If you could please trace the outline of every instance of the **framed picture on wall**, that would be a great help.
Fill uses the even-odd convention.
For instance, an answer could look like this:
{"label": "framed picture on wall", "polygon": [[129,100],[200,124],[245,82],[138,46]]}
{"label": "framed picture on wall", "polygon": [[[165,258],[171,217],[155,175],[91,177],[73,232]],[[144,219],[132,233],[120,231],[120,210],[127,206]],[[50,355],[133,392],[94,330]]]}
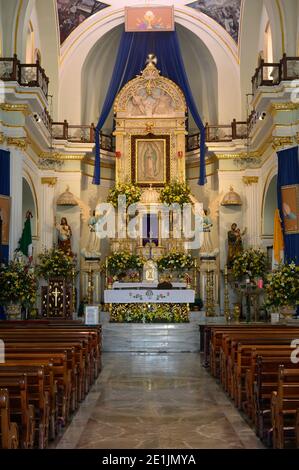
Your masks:
{"label": "framed picture on wall", "polygon": [[1,195],[0,196],[0,216],[2,220],[2,244],[4,245],[8,245],[9,243],[9,234],[10,220],[10,216],[11,198],[7,196]]}
{"label": "framed picture on wall", "polygon": [[175,24],[174,17],[174,6],[147,6],[125,7],[125,28],[126,32],[153,32],[170,31],[174,31]]}
{"label": "framed picture on wall", "polygon": [[153,135],[139,136],[132,136],[131,141],[132,169],[132,182],[142,186],[148,186],[159,187],[170,181],[170,136],[161,136]]}
{"label": "framed picture on wall", "polygon": [[282,196],[282,206],[284,225],[286,235],[295,234],[299,234],[299,184],[284,186],[281,188]]}

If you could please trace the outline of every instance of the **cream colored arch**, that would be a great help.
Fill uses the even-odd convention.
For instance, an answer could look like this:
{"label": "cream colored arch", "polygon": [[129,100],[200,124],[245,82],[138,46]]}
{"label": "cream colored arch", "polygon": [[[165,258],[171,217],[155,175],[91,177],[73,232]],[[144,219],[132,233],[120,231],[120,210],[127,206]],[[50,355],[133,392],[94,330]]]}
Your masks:
{"label": "cream colored arch", "polygon": [[[82,112],[81,92],[82,80],[81,74],[86,58],[95,45],[106,33],[124,22],[124,8],[117,8],[111,7],[101,11],[84,21],[76,30],[71,33],[62,46],[60,63],[59,112],[59,119],[66,119],[73,123],[80,123]],[[233,111],[234,117],[239,118],[241,113],[241,104],[239,68],[237,47],[233,40],[222,27],[213,20],[187,7],[175,8],[175,18],[176,22],[193,32],[205,45],[216,63],[218,75],[219,121],[223,123],[231,121]]]}

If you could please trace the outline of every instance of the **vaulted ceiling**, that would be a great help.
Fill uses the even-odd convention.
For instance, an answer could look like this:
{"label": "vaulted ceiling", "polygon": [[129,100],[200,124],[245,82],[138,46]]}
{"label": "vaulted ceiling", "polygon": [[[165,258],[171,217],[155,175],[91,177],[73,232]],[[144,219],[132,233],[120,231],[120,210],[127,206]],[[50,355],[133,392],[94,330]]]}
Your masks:
{"label": "vaulted ceiling", "polygon": [[[191,2],[184,0],[179,0],[170,2],[176,6],[186,6],[196,11],[199,15],[203,14],[208,16],[215,21],[226,30],[234,40],[238,44],[240,21],[240,16],[242,4],[242,0],[199,0]],[[85,20],[96,13],[111,6],[117,6],[116,0],[107,1],[107,3],[96,0],[57,0],[57,4],[60,30],[61,45],[69,35],[73,31]],[[136,0],[127,0],[126,5],[136,5]],[[144,0],[141,0],[140,4],[144,4]]]}

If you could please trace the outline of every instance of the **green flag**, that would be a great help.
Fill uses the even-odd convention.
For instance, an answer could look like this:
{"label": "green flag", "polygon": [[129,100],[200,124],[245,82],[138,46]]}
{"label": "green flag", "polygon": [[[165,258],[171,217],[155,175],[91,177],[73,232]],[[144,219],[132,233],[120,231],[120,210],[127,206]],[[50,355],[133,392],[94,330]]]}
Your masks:
{"label": "green flag", "polygon": [[22,253],[30,259],[32,259],[32,244],[31,223],[31,216],[27,216],[26,219],[23,230],[22,236],[19,243],[19,248]]}

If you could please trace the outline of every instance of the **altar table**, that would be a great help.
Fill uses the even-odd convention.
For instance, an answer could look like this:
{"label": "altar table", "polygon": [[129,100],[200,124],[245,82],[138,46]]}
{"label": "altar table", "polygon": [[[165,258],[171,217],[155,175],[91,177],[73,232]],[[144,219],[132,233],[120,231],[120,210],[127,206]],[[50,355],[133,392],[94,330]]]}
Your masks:
{"label": "altar table", "polygon": [[104,291],[104,300],[106,304],[110,304],[151,303],[156,303],[163,304],[161,303],[174,304],[187,304],[194,303],[195,299],[195,291],[190,289],[180,289],[162,290],[149,288],[147,289],[113,289]]}

